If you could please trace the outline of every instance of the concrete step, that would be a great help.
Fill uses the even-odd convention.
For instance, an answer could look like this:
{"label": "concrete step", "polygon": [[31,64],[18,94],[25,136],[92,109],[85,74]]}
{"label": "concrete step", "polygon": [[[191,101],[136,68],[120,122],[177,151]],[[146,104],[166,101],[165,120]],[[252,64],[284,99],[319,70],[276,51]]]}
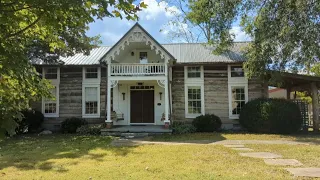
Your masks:
{"label": "concrete step", "polygon": [[151,133],[142,132],[138,133],[140,132],[135,133],[134,131],[133,133],[127,132],[115,132],[101,131],[101,135],[104,136],[111,136],[124,137],[128,139],[137,138],[141,138],[151,136],[167,134],[171,134],[171,132],[165,132],[159,133],[149,132]]}
{"label": "concrete step", "polygon": [[148,137],[149,135],[149,133],[121,133],[121,135],[119,136],[124,137],[130,139],[135,138],[139,138]]}

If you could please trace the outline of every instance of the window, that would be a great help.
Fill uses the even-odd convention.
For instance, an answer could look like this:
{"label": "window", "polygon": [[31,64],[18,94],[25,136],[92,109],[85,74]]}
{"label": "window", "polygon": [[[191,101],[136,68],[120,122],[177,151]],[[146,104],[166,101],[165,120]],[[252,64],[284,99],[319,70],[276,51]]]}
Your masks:
{"label": "window", "polygon": [[98,88],[96,87],[85,87],[85,114],[98,114],[98,96],[99,98],[98,92]]}
{"label": "window", "polygon": [[187,91],[188,105],[187,110],[189,111],[186,113],[191,114],[201,114],[202,104],[201,99],[201,86],[189,86]]}
{"label": "window", "polygon": [[51,115],[57,114],[57,87],[53,87],[55,88],[51,89],[51,93],[54,98],[53,99],[47,98],[44,100],[44,114]]}
{"label": "window", "polygon": [[48,68],[44,69],[45,71],[45,78],[48,79],[57,79],[58,75],[58,69],[56,68]]}
{"label": "window", "polygon": [[195,66],[197,67],[187,67],[187,77],[190,78],[200,78],[201,76],[201,70],[200,66]]}
{"label": "window", "polygon": [[231,66],[231,77],[244,77],[244,72],[242,66]]}
{"label": "window", "polygon": [[97,79],[95,78],[98,78],[98,68],[92,67],[94,68],[86,68],[85,74],[85,78],[89,79],[93,78]]}
{"label": "window", "polygon": [[246,96],[245,87],[232,87],[231,90],[231,97],[232,115],[239,115],[242,108],[245,105],[246,101]]}
{"label": "window", "polygon": [[149,58],[147,56],[147,52],[140,52],[139,55],[139,59],[141,60]]}

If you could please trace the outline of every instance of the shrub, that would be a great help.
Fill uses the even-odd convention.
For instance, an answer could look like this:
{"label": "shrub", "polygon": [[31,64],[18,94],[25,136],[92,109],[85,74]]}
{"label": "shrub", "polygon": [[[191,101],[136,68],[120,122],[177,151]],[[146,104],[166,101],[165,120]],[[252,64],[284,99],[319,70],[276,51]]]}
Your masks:
{"label": "shrub", "polygon": [[173,128],[173,133],[175,134],[179,134],[194,133],[196,131],[195,127],[191,124],[187,124],[183,122],[173,122],[171,126],[172,130]]}
{"label": "shrub", "polygon": [[205,114],[207,115],[202,115],[195,118],[192,123],[194,127],[195,127],[197,132],[213,132],[218,130],[219,129],[220,129],[222,123],[220,118],[217,116],[213,114]]}
{"label": "shrub", "polygon": [[77,128],[78,128],[84,125],[86,125],[89,123],[86,120],[79,118],[72,117],[72,118],[65,119],[61,124],[61,129],[63,133],[76,133]]}
{"label": "shrub", "polygon": [[16,133],[19,134],[29,132],[36,132],[40,130],[41,124],[42,124],[44,120],[44,116],[40,111],[32,110],[25,110],[21,112],[23,115],[22,119],[20,120],[16,120],[18,126],[16,129]]}
{"label": "shrub", "polygon": [[76,132],[81,135],[100,135],[101,131],[100,132],[101,128],[102,127],[95,126],[91,127],[87,125],[84,125],[82,126],[78,128],[77,128]]}
{"label": "shrub", "polygon": [[251,132],[262,133],[268,133],[287,134],[296,132],[300,129],[303,122],[299,107],[294,102],[288,101],[284,99],[270,99],[261,98],[250,101],[245,105],[240,113],[240,117],[239,121],[242,126]]}

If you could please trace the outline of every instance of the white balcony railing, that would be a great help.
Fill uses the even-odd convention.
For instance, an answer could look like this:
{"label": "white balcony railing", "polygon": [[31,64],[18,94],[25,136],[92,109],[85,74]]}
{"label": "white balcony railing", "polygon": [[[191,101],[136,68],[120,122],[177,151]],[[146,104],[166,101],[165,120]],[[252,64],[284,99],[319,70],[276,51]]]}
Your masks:
{"label": "white balcony railing", "polygon": [[111,76],[136,76],[155,75],[165,75],[165,64],[155,63],[142,64],[134,63],[127,64],[121,63],[117,64],[111,64]]}

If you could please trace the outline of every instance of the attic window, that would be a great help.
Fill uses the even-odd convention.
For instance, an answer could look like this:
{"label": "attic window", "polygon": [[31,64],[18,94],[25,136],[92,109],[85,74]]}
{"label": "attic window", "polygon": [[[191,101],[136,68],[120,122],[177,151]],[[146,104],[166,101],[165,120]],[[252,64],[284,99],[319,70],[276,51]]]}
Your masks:
{"label": "attic window", "polygon": [[45,78],[48,79],[57,79],[58,74],[57,69],[58,68],[46,68],[45,71]]}
{"label": "attic window", "polygon": [[147,52],[140,52],[139,55],[140,60],[148,59],[147,58]]}
{"label": "attic window", "polygon": [[94,67],[89,67],[91,68],[86,68],[85,77],[85,78],[90,79],[94,78],[98,78],[98,68]]}
{"label": "attic window", "polygon": [[231,77],[244,77],[244,72],[242,66],[231,66]]}
{"label": "attic window", "polygon": [[196,66],[192,67],[187,67],[187,72],[188,78],[200,78],[201,76],[201,70],[200,66]]}

